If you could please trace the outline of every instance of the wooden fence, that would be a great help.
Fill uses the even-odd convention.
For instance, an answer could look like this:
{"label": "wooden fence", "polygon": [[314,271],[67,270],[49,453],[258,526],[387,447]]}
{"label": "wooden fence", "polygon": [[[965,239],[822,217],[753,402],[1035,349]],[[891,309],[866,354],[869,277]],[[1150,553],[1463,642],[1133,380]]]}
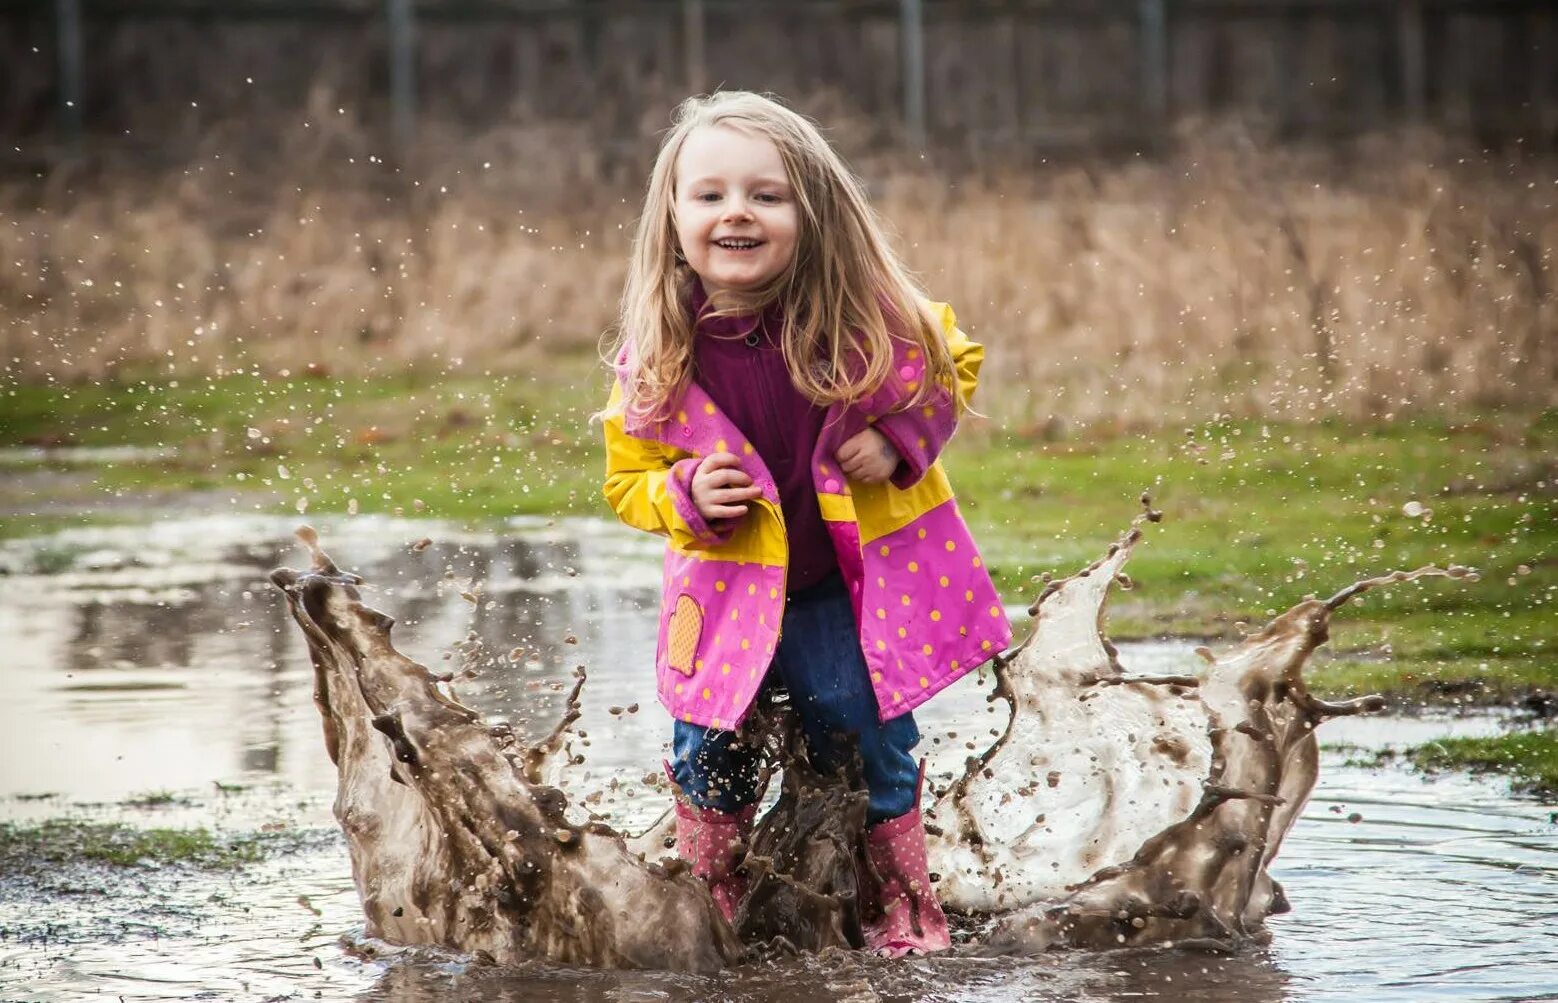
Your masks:
{"label": "wooden fence", "polygon": [[1349,133],[1413,120],[1551,147],[1558,125],[1558,4],[1547,0],[636,0],[0,0],[0,131],[12,137],[54,137],[69,150],[91,134],[197,132],[202,121],[301,105],[309,84],[323,77],[343,101],[364,110],[401,144],[412,143],[421,119],[471,122],[551,116],[592,122],[603,133],[643,133],[683,94],[720,86],[778,91],[805,105],[818,95],[871,123],[883,138],[909,144],[986,150],[1147,141],[1186,116],[1256,118],[1285,134]]}

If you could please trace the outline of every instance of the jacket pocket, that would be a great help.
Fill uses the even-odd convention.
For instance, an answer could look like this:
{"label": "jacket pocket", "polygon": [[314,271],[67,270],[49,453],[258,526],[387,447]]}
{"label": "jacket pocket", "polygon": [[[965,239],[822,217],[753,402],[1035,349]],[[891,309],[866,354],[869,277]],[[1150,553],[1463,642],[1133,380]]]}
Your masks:
{"label": "jacket pocket", "polygon": [[695,671],[694,659],[697,651],[705,614],[699,603],[689,595],[683,594],[678,597],[667,627],[667,662],[671,668],[687,676],[692,676]]}

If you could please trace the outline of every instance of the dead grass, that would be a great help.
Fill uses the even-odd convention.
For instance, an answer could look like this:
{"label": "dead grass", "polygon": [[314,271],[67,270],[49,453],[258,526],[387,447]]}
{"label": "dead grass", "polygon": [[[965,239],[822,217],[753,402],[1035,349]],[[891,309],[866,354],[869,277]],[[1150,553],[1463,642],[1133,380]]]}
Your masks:
{"label": "dead grass", "polygon": [[[883,156],[860,161],[913,266],[989,348],[981,408],[1004,421],[1057,435],[1075,424],[1131,427],[1217,413],[1296,420],[1552,406],[1558,369],[1551,257],[1558,235],[1551,163],[1471,155],[1434,136],[1380,136],[1339,151],[1259,146],[1237,130],[1201,129],[1160,159],[948,173],[906,169]],[[245,147],[236,130],[214,134],[186,169],[149,175],[103,168],[0,185],[0,345],[11,382],[304,368],[369,373],[451,362],[509,372],[543,366],[551,353],[592,353],[612,320],[642,179],[622,176],[579,133],[562,126],[501,129],[477,137],[429,134],[415,169],[398,170],[375,158],[370,133],[322,104],[260,167],[223,153]]]}

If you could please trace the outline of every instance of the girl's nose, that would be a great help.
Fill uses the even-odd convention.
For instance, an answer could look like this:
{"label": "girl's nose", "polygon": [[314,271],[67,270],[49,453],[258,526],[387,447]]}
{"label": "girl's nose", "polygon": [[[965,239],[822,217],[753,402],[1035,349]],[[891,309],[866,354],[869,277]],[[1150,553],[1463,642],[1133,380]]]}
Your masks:
{"label": "girl's nose", "polygon": [[743,220],[751,218],[751,212],[744,199],[734,198],[727,201],[724,217],[728,220]]}

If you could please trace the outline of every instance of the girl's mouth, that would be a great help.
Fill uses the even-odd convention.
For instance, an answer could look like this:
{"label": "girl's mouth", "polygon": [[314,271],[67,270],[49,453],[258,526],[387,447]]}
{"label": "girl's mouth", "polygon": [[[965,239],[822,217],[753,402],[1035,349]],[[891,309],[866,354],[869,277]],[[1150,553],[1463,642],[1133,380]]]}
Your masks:
{"label": "girl's mouth", "polygon": [[722,249],[733,251],[743,251],[752,250],[760,246],[763,242],[759,240],[744,238],[724,238],[715,240],[714,244]]}

